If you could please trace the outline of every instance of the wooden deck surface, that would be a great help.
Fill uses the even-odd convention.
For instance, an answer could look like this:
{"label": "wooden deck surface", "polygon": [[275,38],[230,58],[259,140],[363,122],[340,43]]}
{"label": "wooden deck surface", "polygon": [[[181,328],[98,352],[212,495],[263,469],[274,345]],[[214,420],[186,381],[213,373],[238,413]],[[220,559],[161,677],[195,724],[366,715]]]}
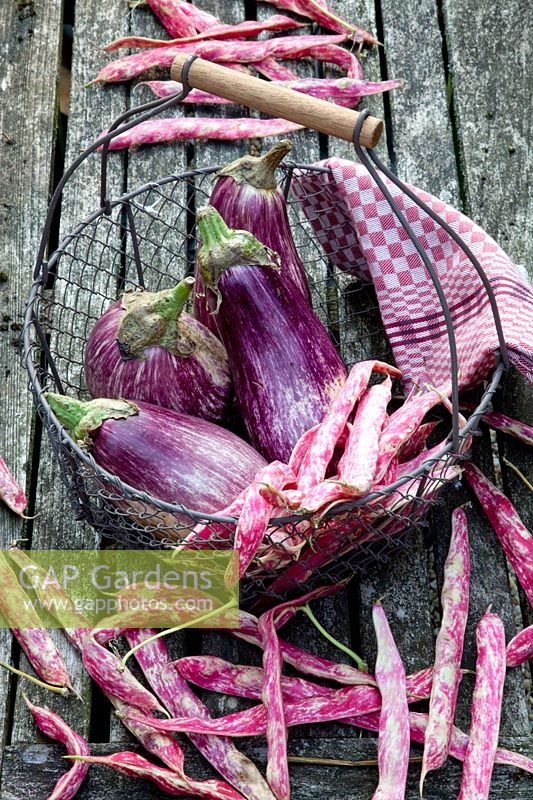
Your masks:
{"label": "wooden deck surface", "polygon": [[[52,185],[82,149],[123,110],[148,98],[140,87],[83,88],[108,58],[97,45],[126,34],[160,35],[163,31],[146,8],[128,12],[126,0],[4,0],[0,5],[3,56],[0,65],[0,303],[0,452],[26,486],[34,519],[23,522],[0,507],[0,547],[7,547],[14,539],[26,539],[33,548],[94,548],[99,538],[86,524],[75,521],[46,438],[35,416],[20,358],[19,336],[25,298],[29,291],[37,244]],[[375,32],[386,48],[369,51],[364,60],[365,78],[404,77],[408,86],[385,100],[378,94],[365,103],[374,114],[387,118],[387,137],[379,151],[403,178],[461,208],[499,242],[515,262],[527,268],[533,264],[531,122],[533,7],[529,0],[375,0],[334,0],[333,5],[347,18]],[[472,588],[465,666],[475,667],[475,624],[491,601],[504,620],[508,639],[523,624],[532,624],[532,611],[520,593],[511,591],[507,565],[494,535],[465,490],[450,491],[433,517],[429,537],[416,539],[411,549],[386,566],[378,565],[349,589],[317,604],[317,614],[339,639],[357,646],[372,664],[375,655],[370,616],[371,602],[381,595],[408,672],[431,664],[439,612],[432,600],[440,584],[449,535],[451,509],[466,502],[471,526]],[[0,672],[0,733],[4,755],[0,788],[0,800],[22,800],[30,789],[36,800],[46,797],[64,767],[61,750],[38,735],[20,696],[26,685]],[[108,179],[116,195],[140,185],[150,178],[229,161],[254,145],[205,142],[152,147],[130,155],[113,155]],[[32,701],[55,708],[102,753],[130,741],[60,632],[53,632],[84,702],[54,697],[31,686]],[[370,797],[376,783],[376,768],[291,767],[294,800],[310,797],[362,799]],[[292,729],[290,753],[358,760],[376,756],[376,741],[338,724],[317,729]],[[508,672],[501,732],[502,742],[533,755],[531,734],[530,675],[528,667]],[[64,197],[59,230],[54,231],[52,245],[98,204],[98,170],[93,159],[75,176]],[[515,441],[497,436],[503,486],[529,526],[533,527],[532,496],[501,456],[508,458],[533,480],[531,453]],[[95,768],[79,798],[154,797],[153,787]],[[350,145],[308,131],[292,135],[295,161],[311,163],[329,154],[351,158]],[[513,371],[496,397],[494,405],[533,425],[533,405],[522,380]],[[198,0],[198,5],[230,21],[270,15],[273,7],[247,0]],[[512,800],[533,796],[533,776],[497,768],[490,797]],[[425,798],[447,800],[457,796],[461,770],[452,762],[426,782]],[[326,657],[343,657],[300,618],[290,631],[290,638]],[[202,650],[238,660],[251,655],[218,634],[205,634],[201,641]],[[69,118],[59,113],[58,73],[62,60],[72,72]],[[25,658],[8,632],[0,630],[0,657],[26,669]],[[462,729],[468,728],[472,679],[468,675],[462,683],[457,718]],[[477,440],[475,458],[490,474],[494,469],[492,442],[486,433]],[[235,708],[235,700],[206,695],[206,702],[216,715]],[[184,636],[173,643],[176,652],[186,653],[198,645],[198,636]],[[406,797],[418,798],[418,765],[414,764]],[[191,753],[191,774],[206,775],[206,766]],[[261,743],[242,746],[265,764]],[[235,114],[234,108],[209,108],[201,113]]]}

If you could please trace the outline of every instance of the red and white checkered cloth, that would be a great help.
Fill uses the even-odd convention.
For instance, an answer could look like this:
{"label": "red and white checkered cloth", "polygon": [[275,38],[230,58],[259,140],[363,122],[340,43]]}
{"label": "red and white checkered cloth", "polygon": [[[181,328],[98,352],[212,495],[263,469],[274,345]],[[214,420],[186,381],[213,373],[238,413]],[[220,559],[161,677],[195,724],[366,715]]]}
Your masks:
{"label": "red and white checkered cloth", "polygon": [[[442,309],[430,277],[415,248],[365,167],[350,161],[332,158],[316,165],[329,168],[332,172],[295,171],[292,187],[326,254],[337,267],[374,284],[384,325],[398,366],[403,371],[406,390],[416,383],[448,388],[450,377],[449,343]],[[380,175],[406,217],[439,276],[453,319],[458,351],[460,388],[472,387],[488,376],[494,366],[494,353],[498,348],[498,340],[487,294],[471,262],[451,237],[385,176]],[[497,300],[511,362],[533,383],[533,292],[531,286],[501,249],[481,228],[455,209],[418,188],[409,187],[458,233],[476,256],[490,281]]]}

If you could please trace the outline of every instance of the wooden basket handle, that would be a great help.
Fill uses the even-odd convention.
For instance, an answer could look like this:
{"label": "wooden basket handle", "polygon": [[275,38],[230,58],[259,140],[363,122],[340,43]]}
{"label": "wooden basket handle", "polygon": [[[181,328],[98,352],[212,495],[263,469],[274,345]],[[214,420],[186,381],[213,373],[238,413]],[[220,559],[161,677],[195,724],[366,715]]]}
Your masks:
{"label": "wooden basket handle", "polygon": [[[188,77],[189,85],[275,117],[280,117],[314,130],[351,142],[359,112],[318,99],[264,80],[253,77],[202,59],[198,57],[190,66]],[[383,130],[383,120],[370,116],[365,120],[361,130],[360,143],[363,147],[372,148],[378,144]],[[171,76],[174,81],[182,82],[182,72],[184,65],[190,57],[189,53],[177,55],[171,67]]]}

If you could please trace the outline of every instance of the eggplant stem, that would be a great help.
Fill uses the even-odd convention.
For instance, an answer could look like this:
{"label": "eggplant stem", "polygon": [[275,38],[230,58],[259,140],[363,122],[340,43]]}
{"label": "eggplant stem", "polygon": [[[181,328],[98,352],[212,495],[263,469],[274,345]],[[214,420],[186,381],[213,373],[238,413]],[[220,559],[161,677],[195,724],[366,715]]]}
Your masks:
{"label": "eggplant stem", "polygon": [[308,605],[304,605],[300,609],[310,620],[317,629],[325,638],[355,661],[359,669],[365,672],[368,672],[368,666],[364,660],[348,647],[333,637],[319,622]]}
{"label": "eggplant stem", "polygon": [[123,657],[118,668],[120,672],[124,671],[126,663],[131,656],[138,650],[150,643],[165,636],[196,625],[209,619],[231,608],[238,606],[238,601],[233,598],[222,606],[207,613],[201,616],[185,622],[172,628],[163,630],[132,647]]}
{"label": "eggplant stem", "polygon": [[40,687],[63,696],[68,696],[69,694],[67,687],[61,687],[52,685],[38,679],[24,672],[1,660],[0,661],[0,666],[9,671],[32,682]]}

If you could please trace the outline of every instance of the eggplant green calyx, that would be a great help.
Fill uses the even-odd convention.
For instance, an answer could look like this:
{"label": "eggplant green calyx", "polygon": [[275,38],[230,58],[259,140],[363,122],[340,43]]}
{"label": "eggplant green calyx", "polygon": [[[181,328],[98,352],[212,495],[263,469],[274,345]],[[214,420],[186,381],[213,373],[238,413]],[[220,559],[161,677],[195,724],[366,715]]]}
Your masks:
{"label": "eggplant green calyx", "polygon": [[280,270],[278,254],[261,244],[249,231],[230,229],[216,209],[211,206],[206,206],[197,213],[197,220],[202,244],[198,254],[198,266],[205,287],[212,290],[217,298],[217,304],[214,313],[217,314],[221,301],[221,297],[218,288],[219,279],[225,270],[234,266],[251,266],[268,267]]}
{"label": "eggplant green calyx", "polygon": [[271,190],[277,189],[276,170],[283,159],[292,149],[292,144],[290,140],[281,140],[265,154],[259,157],[245,156],[229,164],[216,173],[216,178],[229,176],[239,183],[246,183],[258,189]]}
{"label": "eggplant green calyx", "polygon": [[126,418],[139,413],[139,408],[127,400],[100,398],[85,402],[63,395],[48,392],[45,397],[57,419],[69,432],[78,445],[86,449],[90,447],[91,441],[90,434],[97,430],[103,422],[109,419],[117,419]]}
{"label": "eggplant green calyx", "polygon": [[161,346],[178,356],[190,356],[192,351],[190,342],[180,331],[180,317],[194,285],[194,278],[188,277],[181,281],[172,289],[155,293],[143,291],[127,292],[122,296],[122,306],[125,312],[117,331],[116,339],[123,359],[140,358],[149,346]]}

